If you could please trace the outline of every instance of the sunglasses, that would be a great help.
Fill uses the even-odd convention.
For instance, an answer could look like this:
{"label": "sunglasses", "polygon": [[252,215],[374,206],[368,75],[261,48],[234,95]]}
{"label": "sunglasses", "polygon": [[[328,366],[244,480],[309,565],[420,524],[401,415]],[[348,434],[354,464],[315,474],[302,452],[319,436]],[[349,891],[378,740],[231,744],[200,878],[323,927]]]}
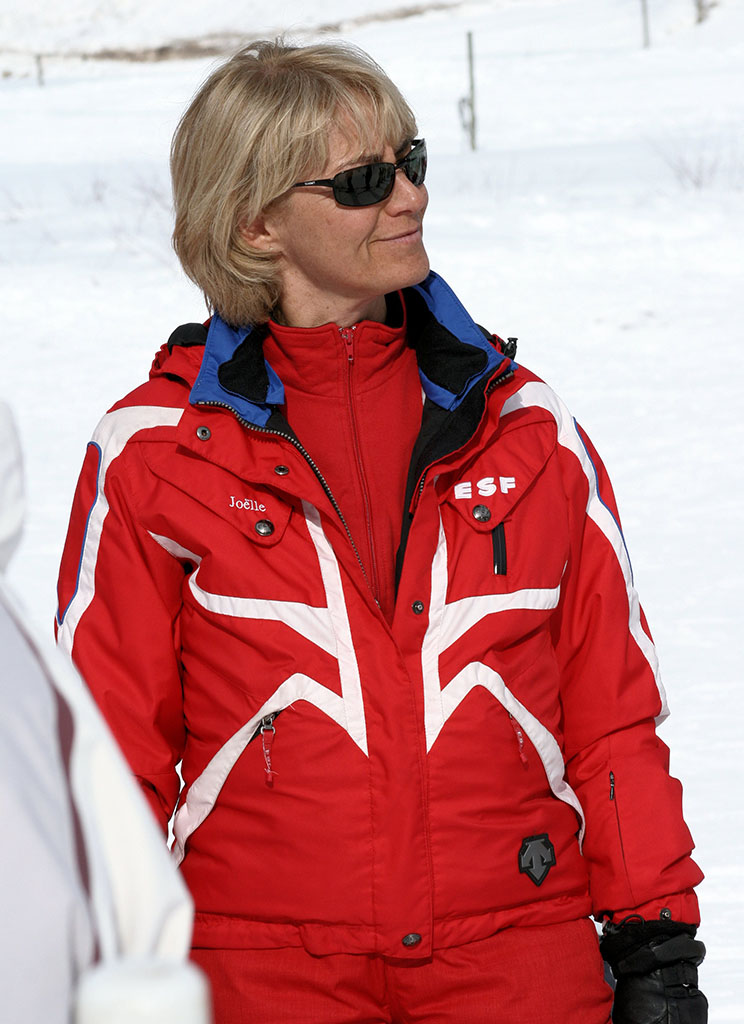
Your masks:
{"label": "sunglasses", "polygon": [[387,162],[376,162],[340,172],[330,179],[321,179],[299,182],[292,187],[326,186],[332,188],[334,198],[340,205],[348,207],[364,207],[376,204],[384,200],[392,193],[397,170],[401,169],[412,184],[418,187],[424,183],[427,166],[427,155],[425,139],[414,140],[408,154],[395,163]]}

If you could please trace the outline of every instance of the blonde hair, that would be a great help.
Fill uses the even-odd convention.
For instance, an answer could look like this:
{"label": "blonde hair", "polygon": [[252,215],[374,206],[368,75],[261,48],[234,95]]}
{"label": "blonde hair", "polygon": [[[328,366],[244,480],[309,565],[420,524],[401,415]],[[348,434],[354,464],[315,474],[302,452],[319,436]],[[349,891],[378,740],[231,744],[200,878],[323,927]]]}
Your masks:
{"label": "blonde hair", "polygon": [[303,177],[321,172],[329,159],[329,134],[341,117],[353,127],[362,150],[375,151],[382,141],[398,146],[416,136],[415,116],[394,84],[368,54],[348,44],[330,43],[299,47],[287,45],[281,40],[250,42],[209,76],[197,93],[177,127],[171,146],[171,167],[175,212],[173,245],[186,274],[203,290],[208,306],[234,327],[265,322],[279,303],[280,287],[276,257],[248,245],[241,231]]}

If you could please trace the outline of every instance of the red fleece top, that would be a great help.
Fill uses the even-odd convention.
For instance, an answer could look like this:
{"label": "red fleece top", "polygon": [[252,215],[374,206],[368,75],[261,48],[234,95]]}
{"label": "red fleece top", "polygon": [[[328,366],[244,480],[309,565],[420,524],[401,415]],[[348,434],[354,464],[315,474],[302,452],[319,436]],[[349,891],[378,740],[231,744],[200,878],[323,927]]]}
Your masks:
{"label": "red fleece top", "polygon": [[285,417],[323,475],[339,505],[354,540],[374,594],[388,622],[392,620],[395,598],[395,557],[400,537],[406,478],[413,445],[420,427],[423,401],[415,353],[406,343],[405,321],[399,328],[367,320],[345,329],[332,323],[308,329],[283,326],[270,321],[263,354],[285,385]]}

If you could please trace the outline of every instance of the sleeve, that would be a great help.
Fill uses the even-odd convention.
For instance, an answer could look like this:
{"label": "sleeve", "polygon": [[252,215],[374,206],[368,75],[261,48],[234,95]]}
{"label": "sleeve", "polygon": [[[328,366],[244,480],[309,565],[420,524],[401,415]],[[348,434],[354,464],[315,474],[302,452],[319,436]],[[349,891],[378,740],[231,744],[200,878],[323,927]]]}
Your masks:
{"label": "sleeve", "polygon": [[180,787],[176,766],[181,759],[185,737],[180,661],[179,623],[183,569],[179,562],[166,554],[144,527],[137,508],[153,498],[147,492],[146,472],[137,443],[117,442],[116,431],[99,430],[88,448],[75,496],[58,582],[59,606],[56,625],[58,644],[75,662],[103,713],[164,830],[175,808]]}
{"label": "sleeve", "polygon": [[665,906],[676,920],[698,924],[697,901],[692,889],[703,877],[690,855],[694,845],[682,815],[682,785],[669,774],[669,751],[656,734],[656,726],[668,713],[653,642],[633,584],[632,571],[607,473],[586,436],[576,427],[577,442],[566,472],[571,524],[571,553],[563,578],[561,600],[554,624],[554,644],[559,665],[567,778],[580,800],[587,820],[583,851],[589,871],[593,912],[598,919],[635,913],[655,918]]}

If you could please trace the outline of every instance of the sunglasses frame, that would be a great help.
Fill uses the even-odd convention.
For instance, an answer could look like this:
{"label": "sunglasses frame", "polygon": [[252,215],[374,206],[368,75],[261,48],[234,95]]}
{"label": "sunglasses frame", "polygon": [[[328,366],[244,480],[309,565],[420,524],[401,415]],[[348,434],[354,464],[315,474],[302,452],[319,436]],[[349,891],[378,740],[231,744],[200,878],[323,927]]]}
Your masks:
{"label": "sunglasses frame", "polygon": [[[395,163],[379,161],[342,171],[329,179],[317,179],[295,183],[292,187],[297,188],[316,186],[330,187],[333,191],[334,199],[338,204],[348,208],[360,208],[375,205],[387,199],[393,190],[397,170],[402,169],[410,182],[418,187],[424,184],[427,167],[427,153],[425,139],[413,139],[409,152]],[[358,201],[359,194],[364,192],[363,188],[354,189],[351,184],[351,176],[360,172],[368,172],[382,168],[388,173],[392,170],[389,181],[385,186],[385,192],[377,198],[362,202]],[[420,181],[414,181],[411,175],[411,163],[413,159],[423,161],[423,168]],[[349,196],[357,201],[347,202]]]}

